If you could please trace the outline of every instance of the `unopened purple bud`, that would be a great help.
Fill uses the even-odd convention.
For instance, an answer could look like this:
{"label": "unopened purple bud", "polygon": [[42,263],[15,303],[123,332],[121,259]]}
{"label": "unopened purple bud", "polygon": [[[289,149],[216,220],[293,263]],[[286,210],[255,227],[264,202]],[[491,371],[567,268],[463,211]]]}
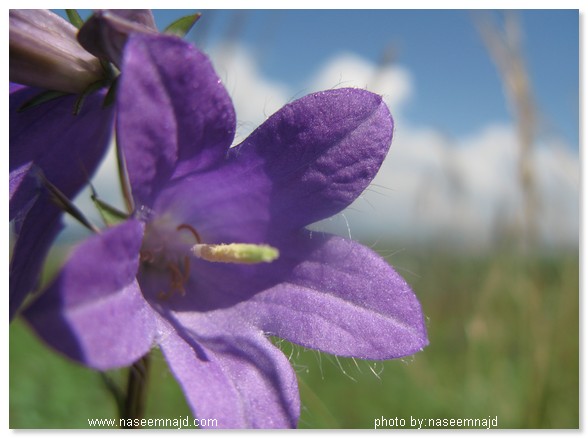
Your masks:
{"label": "unopened purple bud", "polygon": [[121,63],[123,49],[128,38],[131,33],[157,33],[157,30],[151,10],[100,10],[94,12],[81,29],[78,35],[78,40],[83,47],[89,52],[100,58],[105,59],[113,63],[118,67]]}
{"label": "unopened purple bud", "polygon": [[105,75],[98,59],[83,49],[76,39],[77,29],[61,17],[48,10],[9,10],[9,43],[10,51],[9,81],[21,84],[70,93],[79,93],[84,91],[93,83],[101,79]]}

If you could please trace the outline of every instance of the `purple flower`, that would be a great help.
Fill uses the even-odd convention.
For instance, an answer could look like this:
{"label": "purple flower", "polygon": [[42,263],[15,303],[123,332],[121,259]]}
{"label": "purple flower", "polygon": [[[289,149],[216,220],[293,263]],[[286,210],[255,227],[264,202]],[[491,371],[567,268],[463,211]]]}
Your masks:
{"label": "purple flower", "polygon": [[[389,148],[393,130],[392,119],[380,96],[358,89],[338,89],[310,95],[283,107],[239,145],[229,149],[236,128],[232,103],[206,57],[178,38],[132,35],[127,42],[117,98],[117,135],[124,154],[136,209],[133,217],[88,239],[77,247],[59,275],[25,316],[41,338],[69,357],[100,370],[129,365],[158,345],[198,418],[217,418],[219,428],[296,427],[300,408],[296,377],[286,357],[265,337],[271,335],[332,354],[378,360],[410,355],[422,349],[428,342],[420,305],[407,283],[378,255],[356,242],[306,230],[307,225],[340,212],[363,192],[376,174]],[[195,248],[222,243],[269,245],[279,251],[279,258],[268,263],[223,263],[207,261]]]}

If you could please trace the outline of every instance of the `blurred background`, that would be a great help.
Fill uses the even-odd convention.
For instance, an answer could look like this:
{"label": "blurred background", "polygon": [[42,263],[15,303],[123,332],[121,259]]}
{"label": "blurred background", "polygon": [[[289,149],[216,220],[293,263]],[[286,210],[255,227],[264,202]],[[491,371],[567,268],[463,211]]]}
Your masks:
{"label": "blurred background", "polygon": [[[468,11],[460,10],[344,10],[202,10],[202,16],[187,37],[210,56],[234,101],[238,123],[236,145],[269,116],[286,103],[314,91],[340,87],[361,87],[383,95],[395,119],[395,135],[390,152],[376,179],[359,200],[342,213],[312,227],[356,239],[382,254],[409,282],[423,305],[431,343],[423,352],[401,360],[372,363],[334,357],[275,340],[290,358],[299,376],[302,401],[301,428],[372,428],[376,418],[426,418],[497,418],[500,428],[578,428],[579,422],[579,14],[577,10]],[[10,330],[10,427],[87,427],[87,417],[116,417],[116,406],[101,376],[67,361],[48,350],[18,321]],[[172,418],[190,413],[161,355],[156,352],[150,383],[147,418]],[[93,181],[101,198],[121,206],[111,154]],[[57,261],[84,231],[71,224],[53,256]],[[154,12],[159,29],[191,11],[158,11]],[[87,192],[76,201],[85,212],[93,211]],[[123,370],[108,377],[124,380]]]}

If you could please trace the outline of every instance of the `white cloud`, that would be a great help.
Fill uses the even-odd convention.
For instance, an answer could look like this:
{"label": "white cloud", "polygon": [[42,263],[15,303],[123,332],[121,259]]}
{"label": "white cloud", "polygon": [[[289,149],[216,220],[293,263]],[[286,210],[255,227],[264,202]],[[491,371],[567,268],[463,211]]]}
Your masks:
{"label": "white cloud", "polygon": [[413,87],[410,73],[403,66],[393,65],[378,68],[373,64],[354,53],[342,53],[328,61],[317,73],[308,86],[311,92],[334,88],[349,87],[364,88],[381,95],[396,116],[401,111],[403,106],[411,96]]}
{"label": "white cloud", "polygon": [[[500,229],[514,226],[522,223],[524,213],[517,166],[518,154],[516,134],[512,126],[489,125],[483,130],[469,137],[452,141],[431,130],[398,127],[390,152],[371,188],[351,207],[364,213],[346,212],[347,219],[358,236],[376,239],[387,233],[399,240],[420,241],[431,239],[462,245],[469,248],[484,247],[494,242]],[[575,153],[555,142],[537,144],[534,159],[535,176],[540,200],[535,219],[545,244],[578,244],[578,223],[579,160]],[[366,209],[366,204],[373,206]]]}
{"label": "white cloud", "polygon": [[262,76],[251,52],[241,46],[232,45],[218,47],[212,50],[210,54],[215,68],[232,98],[236,107],[237,121],[237,129],[234,144],[239,143],[268,117],[282,107],[289,100],[291,93],[286,86]]}

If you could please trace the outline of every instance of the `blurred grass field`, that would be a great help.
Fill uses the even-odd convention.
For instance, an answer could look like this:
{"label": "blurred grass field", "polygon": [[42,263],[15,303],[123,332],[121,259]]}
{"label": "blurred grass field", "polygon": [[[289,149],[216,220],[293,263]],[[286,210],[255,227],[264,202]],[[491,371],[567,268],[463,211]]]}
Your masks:
{"label": "blurred grass field", "polygon": [[[498,418],[498,428],[579,428],[579,258],[577,252],[522,257],[506,250],[483,256],[457,255],[434,250],[394,254],[390,261],[414,288],[421,301],[427,318],[430,344],[424,351],[410,358],[376,363],[339,358],[303,349],[278,340],[278,344],[289,357],[299,376],[302,408],[299,426],[303,428],[373,428],[375,418],[404,419],[408,428],[411,418]],[[43,345],[20,320],[10,327],[9,424],[11,428],[88,428],[87,418],[117,418],[116,404],[101,375],[62,358]],[[150,374],[147,418],[176,418],[191,415],[181,391],[170,374],[160,352],[155,350]],[[109,373],[109,378],[123,386],[126,370]]]}

